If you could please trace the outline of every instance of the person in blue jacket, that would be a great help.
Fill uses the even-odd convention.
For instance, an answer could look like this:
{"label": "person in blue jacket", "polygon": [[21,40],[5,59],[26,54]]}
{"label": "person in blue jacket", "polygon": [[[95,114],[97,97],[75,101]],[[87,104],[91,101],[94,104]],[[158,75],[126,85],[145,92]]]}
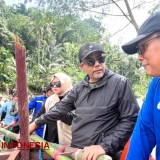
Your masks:
{"label": "person in blue jacket", "polygon": [[14,119],[14,118],[13,114],[12,116],[10,112],[13,105],[15,105],[18,100],[18,98],[17,94],[14,94],[11,101],[7,102],[1,107],[0,108],[0,116],[5,110],[6,114],[4,121],[4,125],[6,126],[10,124]]}
{"label": "person in blue jacket", "polygon": [[[44,90],[43,89],[44,95],[36,96],[29,102],[28,107],[29,111],[34,110],[33,112],[33,116],[32,119],[34,119],[34,118],[41,108],[43,104],[44,105],[45,102],[48,97],[53,94],[53,93],[52,89],[50,85],[46,86]],[[39,128],[35,130],[36,134],[43,138],[44,125],[43,125]],[[14,119],[9,125],[10,126],[16,125],[14,124],[19,121],[19,115],[17,115]]]}
{"label": "person in blue jacket", "polygon": [[43,89],[44,95],[36,96],[30,101],[28,107],[29,107],[29,111],[34,110],[33,115],[33,120],[34,118],[39,111],[46,100],[49,96],[53,94],[53,93],[52,89],[50,85],[49,85],[47,86],[46,86],[44,90]]}
{"label": "person in blue jacket", "polygon": [[[52,90],[49,84],[47,87],[46,86],[43,92],[46,94],[39,96],[37,96],[30,101],[28,107],[29,107],[29,111],[34,110],[32,119],[34,119],[34,118],[41,108],[43,104],[44,105],[45,102],[48,97],[53,94]],[[37,135],[40,135],[38,136],[43,137],[44,125],[43,125],[39,128],[35,130],[37,131],[35,131]]]}
{"label": "person in blue jacket", "polygon": [[146,74],[153,77],[149,86],[147,94],[136,124],[134,131],[132,135],[129,149],[127,157],[127,160],[148,160],[151,153],[154,147],[156,146],[156,160],[160,160],[160,12],[157,12],[148,18],[142,25],[139,30],[137,37],[131,41],[122,46],[122,48],[127,54],[131,54],[138,53],[138,60],[140,61],[146,72]]}
{"label": "person in blue jacket", "polygon": [[[5,128],[7,126],[14,120],[14,117],[11,113],[11,109],[12,111],[13,105],[15,107],[18,100],[18,98],[17,94],[15,94],[12,96],[12,100],[8,102],[5,103],[0,109],[0,114],[1,116],[4,111],[6,112],[6,115],[4,119],[4,123],[3,127]],[[5,136],[4,139],[6,142],[11,142],[11,139]],[[6,129],[11,130],[11,128],[9,127]]]}

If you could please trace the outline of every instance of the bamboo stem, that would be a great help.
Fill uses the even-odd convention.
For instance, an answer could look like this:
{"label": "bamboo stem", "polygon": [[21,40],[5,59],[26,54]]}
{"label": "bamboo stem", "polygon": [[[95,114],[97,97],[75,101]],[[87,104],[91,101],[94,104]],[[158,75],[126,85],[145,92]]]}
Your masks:
{"label": "bamboo stem", "polygon": [[[66,155],[68,156],[61,155],[59,156],[59,160],[69,160],[73,159],[78,160],[82,160],[82,157],[83,153],[82,149],[78,149],[75,153],[69,154]],[[48,142],[49,146],[49,150],[47,147],[47,149],[43,148],[41,148],[53,158],[56,151],[63,147],[64,146],[54,143],[52,143]],[[17,134],[11,132],[6,130],[7,129],[0,128],[0,133],[6,134],[4,135],[6,136],[15,140],[16,140]],[[36,135],[32,135],[34,134],[30,135],[30,141],[33,140],[31,141],[38,142],[43,143],[43,144],[47,142],[47,141]],[[98,157],[97,160],[112,160],[112,158],[110,156],[106,155],[102,155]],[[67,152],[72,151],[76,148],[68,147],[67,147],[64,152]]]}

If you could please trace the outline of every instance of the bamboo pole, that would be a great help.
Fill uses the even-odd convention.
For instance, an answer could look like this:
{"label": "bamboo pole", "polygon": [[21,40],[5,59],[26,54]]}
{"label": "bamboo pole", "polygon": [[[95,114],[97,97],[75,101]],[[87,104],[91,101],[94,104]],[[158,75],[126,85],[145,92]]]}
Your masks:
{"label": "bamboo pole", "polygon": [[[17,139],[16,139],[18,135],[19,134],[14,133],[3,128],[0,128],[0,133],[4,134],[5,136],[17,141]],[[41,148],[52,157],[54,156],[54,154],[58,149],[58,148],[51,145],[51,143],[47,143],[49,144],[49,148]],[[48,141],[46,141],[40,137],[36,135],[31,135],[30,137],[30,141],[32,140],[36,142],[46,143]],[[64,156],[60,155],[59,158],[59,160],[70,160],[72,159],[67,156]]]}
{"label": "bamboo pole", "polygon": [[4,140],[0,138],[0,152],[3,151],[7,151],[9,149],[7,148],[3,148],[2,143],[2,142],[6,142]]}
{"label": "bamboo pole", "polygon": [[[81,160],[82,158],[83,153],[81,149],[78,149],[75,153],[69,154],[67,154],[69,157],[61,155],[59,156],[59,160],[69,160],[73,159],[77,160]],[[53,159],[55,152],[61,148],[62,148],[62,145],[56,144],[57,143],[52,143],[48,142],[49,146],[49,149],[42,148],[45,152],[49,154]],[[0,129],[0,133],[2,133],[6,136],[12,139],[16,140],[17,134],[11,132],[5,129],[1,128]],[[34,134],[30,135],[30,141],[39,142],[43,143],[43,144],[47,142],[48,141],[46,141],[40,137],[36,135],[32,135]],[[97,160],[112,160],[112,158],[110,156],[106,155],[102,155],[98,157]],[[76,148],[68,147],[65,150],[65,152],[72,151]]]}
{"label": "bamboo pole", "polygon": [[[83,154],[82,149],[78,149],[75,153],[69,154],[67,155],[71,158],[77,160],[82,160],[82,156]],[[49,152],[47,152],[50,156],[50,151],[51,151],[52,154],[59,149],[63,147],[64,146],[54,143],[49,143],[51,149]],[[46,141],[40,137],[36,135],[31,135],[30,137],[33,141],[44,142],[42,143],[48,142]],[[98,157],[97,160],[112,160],[112,158],[110,156],[106,155],[102,155]],[[67,147],[64,152],[69,152],[74,150],[76,148],[71,147]]]}

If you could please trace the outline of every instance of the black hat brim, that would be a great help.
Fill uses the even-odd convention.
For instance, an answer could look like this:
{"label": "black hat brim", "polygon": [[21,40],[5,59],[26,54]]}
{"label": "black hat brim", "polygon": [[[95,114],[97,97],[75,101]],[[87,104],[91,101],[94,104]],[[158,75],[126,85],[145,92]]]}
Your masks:
{"label": "black hat brim", "polygon": [[83,57],[81,60],[82,61],[88,57],[90,55],[95,52],[106,53],[102,50],[91,50],[93,51],[89,52],[84,56]]}
{"label": "black hat brim", "polygon": [[145,38],[151,34],[153,33],[149,33],[147,34],[139,35],[134,39],[130,41],[122,46],[123,51],[128,54],[133,54],[137,53],[137,49],[138,51],[137,47],[138,43]]}

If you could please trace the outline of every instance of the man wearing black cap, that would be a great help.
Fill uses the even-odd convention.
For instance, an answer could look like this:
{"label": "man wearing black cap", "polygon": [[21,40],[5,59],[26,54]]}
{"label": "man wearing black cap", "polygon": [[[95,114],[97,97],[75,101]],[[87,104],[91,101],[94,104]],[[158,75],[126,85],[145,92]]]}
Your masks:
{"label": "man wearing black cap", "polygon": [[75,115],[72,122],[72,142],[71,146],[83,149],[83,155],[82,160],[96,160],[99,155],[105,154],[109,155],[115,160],[119,160],[121,152],[125,144],[129,138],[135,125],[138,114],[139,108],[128,81],[125,77],[114,73],[108,69],[106,69],[105,60],[105,53],[102,47],[96,43],[93,42],[84,44],[80,49],[79,54],[79,60],[80,64],[79,66],[87,75],[84,79],[75,86],[64,98],[53,107],[52,107],[50,111],[39,118],[33,123],[29,127],[30,131],[32,131],[37,127],[43,124],[48,123],[52,121],[56,121],[60,119],[67,113],[75,109]]}
{"label": "man wearing black cap", "polygon": [[137,123],[132,136],[130,147],[127,158],[127,160],[148,160],[154,146],[157,146],[156,151],[156,160],[160,160],[160,12],[157,12],[151,16],[144,22],[140,28],[140,29],[136,38],[122,46],[122,49],[128,54],[133,54],[138,53],[138,59],[141,63],[145,70],[147,75],[154,77],[151,82],[149,86],[145,101],[142,107],[142,109],[139,115]]}

